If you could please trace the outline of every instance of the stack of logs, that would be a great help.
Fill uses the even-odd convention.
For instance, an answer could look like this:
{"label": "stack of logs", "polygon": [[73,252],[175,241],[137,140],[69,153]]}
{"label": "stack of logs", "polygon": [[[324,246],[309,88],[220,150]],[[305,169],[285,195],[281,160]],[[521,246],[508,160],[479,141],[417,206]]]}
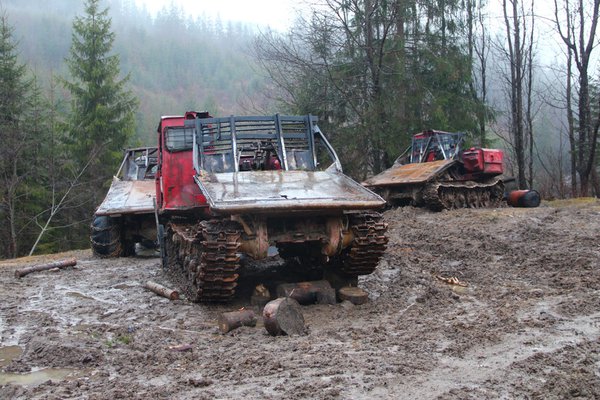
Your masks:
{"label": "stack of logs", "polygon": [[[264,306],[262,313],[264,326],[268,333],[274,336],[283,335],[302,335],[306,333],[305,322],[300,305],[317,304],[336,304],[336,291],[331,286],[327,280],[318,281],[282,284],[277,287],[277,299],[270,301],[270,294],[264,285],[258,285],[255,289],[251,299],[251,304],[260,308]],[[223,313],[219,319],[219,328],[222,333],[227,333],[242,326],[256,326],[257,318],[253,309],[244,309]],[[363,304],[368,300],[368,295],[364,290],[354,287],[344,287],[337,292],[341,301],[348,301],[354,304]]]}

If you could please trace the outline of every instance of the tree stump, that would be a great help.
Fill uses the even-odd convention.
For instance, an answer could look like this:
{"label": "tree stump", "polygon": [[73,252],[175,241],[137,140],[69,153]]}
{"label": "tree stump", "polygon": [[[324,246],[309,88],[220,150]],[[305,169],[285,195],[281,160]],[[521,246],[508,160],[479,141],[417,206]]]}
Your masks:
{"label": "tree stump", "polygon": [[270,302],[264,307],[263,314],[264,325],[269,334],[273,336],[284,335],[302,335],[306,333],[305,324],[303,316],[298,302],[292,298],[286,297],[282,297]]}
{"label": "tree stump", "polygon": [[298,303],[304,305],[317,303],[317,294],[321,292],[328,292],[332,289],[330,283],[324,279],[320,281],[302,282],[281,284],[277,286],[277,297],[289,297],[295,299]]}
{"label": "tree stump", "polygon": [[256,326],[257,320],[253,310],[249,309],[242,309],[237,311],[227,312],[221,314],[218,322],[220,331],[223,333],[227,333],[242,326]]}
{"label": "tree stump", "polygon": [[346,300],[351,302],[352,304],[359,305],[366,303],[368,300],[368,293],[362,289],[355,287],[344,287],[339,290],[338,295],[341,301],[345,301]]}

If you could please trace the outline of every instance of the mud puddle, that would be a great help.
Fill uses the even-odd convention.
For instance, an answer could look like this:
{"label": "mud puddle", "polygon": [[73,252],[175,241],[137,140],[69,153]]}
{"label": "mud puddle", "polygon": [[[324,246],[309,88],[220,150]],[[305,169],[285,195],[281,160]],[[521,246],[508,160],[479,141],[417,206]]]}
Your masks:
{"label": "mud puddle", "polygon": [[21,356],[24,350],[19,346],[6,346],[4,347],[0,347],[0,368],[6,367],[13,360]]}
{"label": "mud puddle", "polygon": [[8,384],[24,386],[34,386],[39,385],[50,380],[54,382],[79,378],[83,374],[82,372],[72,368],[46,368],[28,373],[4,373],[0,372],[0,385],[6,385]]}
{"label": "mud puddle", "polygon": [[[369,302],[361,306],[315,305],[301,308],[309,330],[305,337],[270,337],[260,322],[254,328],[245,327],[220,335],[217,324],[220,313],[248,306],[251,293],[256,283],[273,284],[282,279],[276,260],[262,269],[240,271],[239,294],[231,304],[191,304],[184,300],[170,301],[140,287],[147,279],[169,286],[173,284],[163,272],[158,259],[138,257],[114,259],[96,259],[88,252],[78,253],[78,268],[35,274],[15,281],[14,274],[18,261],[0,268],[0,346],[17,345],[23,352],[13,347],[2,356],[0,398],[23,399],[70,398],[114,399],[119,398],[218,399],[257,399],[319,400],[388,398],[401,399],[596,398],[600,392],[600,326],[599,203],[595,200],[585,204],[547,206],[534,209],[461,210],[433,213],[411,207],[385,211],[391,239],[383,259],[375,273],[359,279],[359,285],[369,293]],[[469,286],[450,285],[435,276],[455,277]],[[27,386],[4,383],[20,378],[34,381]],[[58,375],[40,377],[39,365]],[[191,350],[180,352],[171,349],[191,343]],[[79,376],[75,371],[94,371]]]}

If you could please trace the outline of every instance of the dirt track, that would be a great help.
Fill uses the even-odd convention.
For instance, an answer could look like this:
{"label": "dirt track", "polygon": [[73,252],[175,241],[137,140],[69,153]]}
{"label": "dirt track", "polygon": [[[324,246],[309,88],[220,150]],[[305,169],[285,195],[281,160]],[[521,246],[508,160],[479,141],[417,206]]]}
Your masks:
{"label": "dirt track", "polygon": [[[307,336],[270,337],[260,324],[255,328],[244,327],[222,336],[215,323],[219,313],[242,307],[248,300],[244,297],[229,305],[210,306],[167,300],[142,289],[141,284],[149,279],[167,283],[156,258],[95,259],[88,251],[74,253],[80,262],[75,269],[36,273],[17,280],[13,273],[19,266],[46,261],[49,257],[5,263],[0,268],[0,368],[0,398],[62,398],[268,399],[475,398],[597,398],[600,394],[600,202],[592,200],[548,205],[535,209],[462,210],[434,213],[407,207],[386,212],[391,240],[385,257],[375,274],[362,278],[359,285],[370,293],[370,301],[363,306],[319,305],[302,307],[309,329]],[[447,284],[437,277],[456,277],[468,287]],[[191,343],[192,351],[178,352],[169,347]],[[19,375],[45,368],[52,380],[33,374]],[[30,386],[5,382],[17,379],[30,379]]]}

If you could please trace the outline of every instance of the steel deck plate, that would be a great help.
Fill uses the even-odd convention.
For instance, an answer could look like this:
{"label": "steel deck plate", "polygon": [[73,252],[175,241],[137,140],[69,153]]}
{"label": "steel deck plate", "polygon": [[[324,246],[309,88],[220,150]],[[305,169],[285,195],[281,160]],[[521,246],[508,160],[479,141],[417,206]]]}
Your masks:
{"label": "steel deck plate", "polygon": [[196,178],[213,211],[224,213],[250,213],[285,212],[331,210],[351,210],[381,208],[386,202],[380,197],[343,174],[321,171],[252,171],[248,172],[208,174]]}
{"label": "steel deck plate", "polygon": [[96,215],[103,215],[136,214],[154,212],[154,204],[153,200],[156,189],[154,180],[124,181],[114,178],[110,188],[104,200],[96,211]]}
{"label": "steel deck plate", "polygon": [[408,164],[392,167],[364,181],[363,184],[368,187],[389,186],[423,183],[430,180],[456,162],[455,160],[438,160],[438,161]]}

